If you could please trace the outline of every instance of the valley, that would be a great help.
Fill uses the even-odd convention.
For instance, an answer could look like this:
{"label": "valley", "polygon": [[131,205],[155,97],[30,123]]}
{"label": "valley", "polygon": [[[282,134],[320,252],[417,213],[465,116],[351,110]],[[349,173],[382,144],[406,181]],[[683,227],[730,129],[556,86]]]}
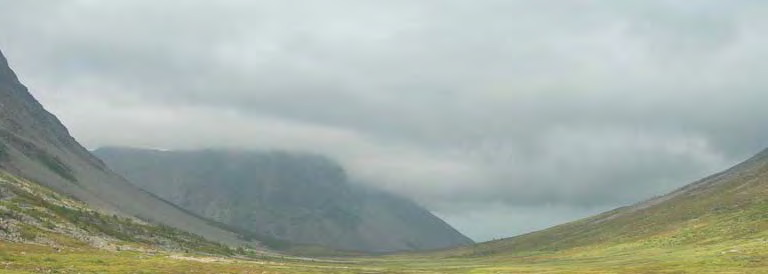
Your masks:
{"label": "valley", "polygon": [[[157,243],[139,241],[141,234],[115,241],[111,248],[98,248],[66,235],[49,237],[61,232],[36,230],[54,241],[35,242],[4,241],[0,243],[1,271],[45,273],[343,273],[768,273],[768,201],[766,197],[768,164],[764,153],[732,169],[692,184],[666,196],[539,232],[466,247],[439,251],[403,253],[370,257],[366,256],[307,258],[253,250],[221,249],[206,249],[207,241],[192,237],[193,241],[171,237],[172,241],[198,243],[182,252],[178,247],[168,246],[157,248]],[[46,200],[56,200],[71,206],[78,205],[42,188],[6,175],[3,184],[16,183],[15,191],[33,191]],[[19,200],[7,199],[2,202],[6,208]],[[94,232],[110,239],[109,233]],[[38,238],[33,231],[27,238]],[[177,232],[169,235],[189,235]],[[13,197],[8,190],[5,197]]]}
{"label": "valley", "polygon": [[[465,274],[700,274],[768,274],[768,127],[764,126],[766,94],[768,5],[751,1],[551,1],[56,1],[3,1],[0,5],[0,142],[0,273]],[[21,63],[13,70],[4,53]]]}

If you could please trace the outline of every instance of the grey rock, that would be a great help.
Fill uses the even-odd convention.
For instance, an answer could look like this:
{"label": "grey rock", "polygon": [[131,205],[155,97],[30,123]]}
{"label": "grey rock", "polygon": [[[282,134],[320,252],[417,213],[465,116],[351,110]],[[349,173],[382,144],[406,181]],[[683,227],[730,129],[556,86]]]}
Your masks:
{"label": "grey rock", "polygon": [[212,150],[188,151],[163,151],[123,148],[103,148],[93,152],[112,168],[140,187],[190,211],[262,236],[303,244],[319,245],[342,250],[380,252],[440,249],[468,244],[472,241],[423,208],[410,201],[379,190],[351,184],[343,168],[334,161],[318,155],[272,151],[234,151]]}

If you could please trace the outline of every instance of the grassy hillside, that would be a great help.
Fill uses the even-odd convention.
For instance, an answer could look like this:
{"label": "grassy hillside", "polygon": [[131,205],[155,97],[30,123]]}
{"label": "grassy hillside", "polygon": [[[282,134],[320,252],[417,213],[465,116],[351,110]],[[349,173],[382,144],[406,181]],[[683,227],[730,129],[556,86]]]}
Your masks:
{"label": "grassy hillside", "polygon": [[459,256],[488,256],[527,252],[553,252],[572,248],[598,245],[641,244],[649,248],[664,247],[678,247],[712,245],[732,241],[760,241],[768,230],[768,153],[763,153],[729,170],[694,183],[667,195],[632,206],[618,209],[575,222],[517,237],[487,243],[468,249],[461,250]]}
{"label": "grassy hillside", "polygon": [[555,272],[594,273],[612,272],[621,273],[768,273],[768,152],[764,152],[731,169],[696,182],[667,195],[632,206],[618,209],[571,223],[517,237],[490,242],[467,248],[452,250],[430,255],[469,263],[498,265],[487,269],[515,273],[542,273],[545,269]]}
{"label": "grassy hillside", "polygon": [[150,224],[137,219],[126,218],[97,211],[80,202],[61,195],[41,186],[6,173],[0,173],[0,240],[11,243],[43,245],[55,248],[64,247],[86,247],[106,250],[181,251],[189,251],[222,255],[233,255],[238,251],[221,244],[208,241],[199,236],[165,226]]}

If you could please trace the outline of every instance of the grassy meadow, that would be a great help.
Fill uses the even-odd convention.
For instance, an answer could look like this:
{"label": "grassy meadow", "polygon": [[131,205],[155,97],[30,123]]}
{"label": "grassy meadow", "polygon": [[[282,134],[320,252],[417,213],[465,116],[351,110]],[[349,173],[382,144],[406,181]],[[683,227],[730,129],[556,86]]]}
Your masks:
{"label": "grassy meadow", "polygon": [[364,258],[310,259],[288,257],[230,258],[178,253],[150,253],[131,251],[107,251],[85,247],[67,247],[55,249],[48,246],[24,244],[0,243],[0,273],[262,273],[485,273],[686,273],[768,273],[768,242],[765,238],[760,240],[747,240],[700,246],[667,246],[649,247],[642,243],[587,247],[558,252],[523,254],[512,254],[483,257],[447,257],[443,255],[426,254],[398,255]]}

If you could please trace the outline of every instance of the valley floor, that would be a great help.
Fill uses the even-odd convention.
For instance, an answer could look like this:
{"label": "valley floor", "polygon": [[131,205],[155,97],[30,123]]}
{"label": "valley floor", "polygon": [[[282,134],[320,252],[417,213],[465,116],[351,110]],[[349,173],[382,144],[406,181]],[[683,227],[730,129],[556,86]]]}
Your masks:
{"label": "valley floor", "polygon": [[46,246],[0,242],[0,273],[261,273],[410,273],[634,273],[768,273],[768,239],[754,241],[697,247],[671,248],[643,248],[631,245],[623,245],[577,249],[556,253],[506,255],[474,258],[469,257],[453,258],[442,255],[406,255],[365,258],[345,258],[333,260],[321,260],[273,257],[258,259],[241,259],[166,253],[143,253],[131,251],[113,252],[82,247],[56,249]]}

